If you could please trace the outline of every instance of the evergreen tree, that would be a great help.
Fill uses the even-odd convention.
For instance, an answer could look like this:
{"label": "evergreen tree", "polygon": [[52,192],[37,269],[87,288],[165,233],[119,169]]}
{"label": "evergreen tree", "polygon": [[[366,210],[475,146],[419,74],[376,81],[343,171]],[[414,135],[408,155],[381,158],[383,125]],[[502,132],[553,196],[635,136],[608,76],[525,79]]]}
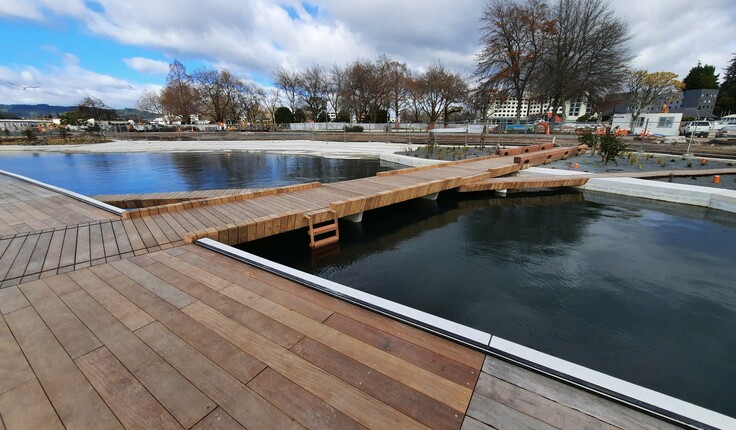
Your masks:
{"label": "evergreen tree", "polygon": [[736,52],[729,65],[725,70],[725,76],[719,90],[718,98],[715,105],[714,112],[717,115],[721,116],[736,113]]}
{"label": "evergreen tree", "polygon": [[719,75],[715,74],[715,66],[709,65],[703,65],[699,62],[697,66],[691,69],[687,76],[683,81],[685,85],[685,90],[704,89],[719,89],[718,80]]}

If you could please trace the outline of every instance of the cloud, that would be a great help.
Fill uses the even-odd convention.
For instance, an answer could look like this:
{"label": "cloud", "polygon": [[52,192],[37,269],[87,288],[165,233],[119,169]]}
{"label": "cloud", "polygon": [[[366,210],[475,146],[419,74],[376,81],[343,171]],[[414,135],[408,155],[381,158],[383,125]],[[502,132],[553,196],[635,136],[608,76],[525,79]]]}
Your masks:
{"label": "cloud", "polygon": [[[85,97],[90,96],[102,99],[107,105],[117,108],[134,107],[141,91],[145,89],[157,90],[161,87],[157,85],[133,85],[129,82],[110,75],[102,74],[84,68],[75,62],[62,60],[57,64],[51,65],[44,69],[28,66],[0,66],[0,100],[10,101],[17,104],[31,104],[72,105]],[[24,90],[6,82],[12,82],[20,86],[35,87]]]}
{"label": "cloud", "polygon": [[128,67],[136,71],[143,73],[155,75],[167,74],[169,70],[169,63],[162,61],[139,57],[134,57],[130,58],[124,58],[123,61]]}
{"label": "cloud", "polygon": [[[475,69],[475,54],[479,51],[480,29],[479,19],[485,3],[474,0],[455,0],[450,4],[440,0],[348,2],[341,0],[281,0],[203,1],[195,0],[96,0],[93,5],[82,0],[1,0],[0,16],[52,23],[60,16],[74,20],[85,33],[126,45],[157,52],[167,58],[179,58],[186,66],[189,59],[199,64],[215,65],[239,72],[246,78],[265,77],[280,66],[302,69],[314,63],[329,67],[384,54],[408,64],[411,69],[419,71],[438,61],[450,68],[468,75]],[[610,3],[617,16],[627,22],[632,32],[631,49],[632,66],[653,71],[665,70],[677,73],[682,78],[699,61],[715,65],[718,70],[726,67],[736,49],[736,4],[731,0],[701,0],[694,8],[689,0],[622,0]],[[141,73],[162,74],[169,70],[164,62],[140,57],[123,59],[128,67]],[[60,65],[62,70],[73,68],[74,64]],[[72,76],[72,82],[81,82]]]}

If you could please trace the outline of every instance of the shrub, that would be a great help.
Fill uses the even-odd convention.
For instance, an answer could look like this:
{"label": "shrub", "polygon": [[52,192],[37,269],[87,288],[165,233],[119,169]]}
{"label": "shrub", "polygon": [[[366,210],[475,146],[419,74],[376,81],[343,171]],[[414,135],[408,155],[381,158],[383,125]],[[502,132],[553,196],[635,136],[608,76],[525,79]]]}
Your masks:
{"label": "shrub", "polygon": [[597,137],[591,130],[587,129],[583,131],[578,135],[578,140],[579,144],[584,144],[588,146],[591,150],[593,155],[596,150],[597,139],[598,141]]}
{"label": "shrub", "polygon": [[36,135],[33,129],[29,127],[28,127],[24,129],[24,135],[29,142],[32,142],[36,140]]}
{"label": "shrub", "polygon": [[619,136],[608,134],[600,136],[599,142],[599,148],[602,161],[604,165],[607,165],[609,161],[614,160],[626,150],[626,145]]}
{"label": "shrub", "polygon": [[361,126],[357,125],[351,126],[346,126],[348,125],[344,126],[344,131],[347,132],[363,132],[364,130],[365,129]]}

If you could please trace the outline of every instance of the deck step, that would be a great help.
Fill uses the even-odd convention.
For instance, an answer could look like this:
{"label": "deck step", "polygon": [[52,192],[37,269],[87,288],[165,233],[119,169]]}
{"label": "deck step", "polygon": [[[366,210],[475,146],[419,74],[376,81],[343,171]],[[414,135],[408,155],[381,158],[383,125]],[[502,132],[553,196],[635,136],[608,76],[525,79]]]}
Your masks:
{"label": "deck step", "polygon": [[316,249],[324,247],[333,244],[337,243],[339,241],[339,237],[337,236],[331,236],[323,239],[317,240],[313,244],[312,248]]}
{"label": "deck step", "polygon": [[319,235],[334,231],[338,229],[338,225],[337,222],[335,222],[330,224],[319,227],[315,227],[313,230],[314,236]]}

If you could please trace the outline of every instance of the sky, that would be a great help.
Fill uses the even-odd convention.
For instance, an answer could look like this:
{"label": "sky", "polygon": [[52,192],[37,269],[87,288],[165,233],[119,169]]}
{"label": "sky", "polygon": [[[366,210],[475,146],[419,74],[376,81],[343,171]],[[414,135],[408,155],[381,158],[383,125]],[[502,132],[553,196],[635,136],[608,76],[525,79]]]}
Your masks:
{"label": "sky", "polygon": [[[0,104],[30,104],[73,105],[86,96],[98,97],[113,108],[134,107],[142,91],[160,89],[165,82],[169,64],[177,58],[191,71],[201,67],[226,68],[244,79],[270,87],[270,73],[279,67],[299,69],[315,64],[330,67],[334,64],[344,65],[356,59],[374,59],[383,54],[405,63],[416,72],[438,61],[463,74],[472,74],[480,44],[480,19],[484,0],[377,0],[365,1],[337,0],[313,0],[309,2],[284,0],[1,0],[0,8]],[[618,0],[609,2],[616,14],[626,21],[631,32],[632,67],[651,71],[669,71],[677,73],[681,79],[699,62],[716,66],[716,72],[721,74],[736,53],[736,0]]]}

